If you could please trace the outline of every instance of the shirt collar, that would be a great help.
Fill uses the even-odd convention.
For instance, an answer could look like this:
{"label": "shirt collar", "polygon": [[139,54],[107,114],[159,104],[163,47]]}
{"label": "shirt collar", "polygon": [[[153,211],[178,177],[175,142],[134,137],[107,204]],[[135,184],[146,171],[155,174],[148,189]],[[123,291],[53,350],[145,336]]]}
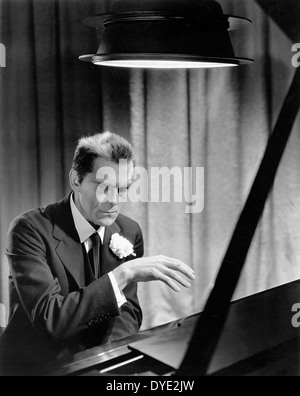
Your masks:
{"label": "shirt collar", "polygon": [[[78,233],[81,244],[85,242],[96,232],[94,228],[84,217],[80,212],[76,206],[74,202],[74,194],[72,194],[70,198],[70,200],[71,210],[76,229]],[[97,231],[103,243],[104,237],[105,227],[99,227],[98,231]]]}

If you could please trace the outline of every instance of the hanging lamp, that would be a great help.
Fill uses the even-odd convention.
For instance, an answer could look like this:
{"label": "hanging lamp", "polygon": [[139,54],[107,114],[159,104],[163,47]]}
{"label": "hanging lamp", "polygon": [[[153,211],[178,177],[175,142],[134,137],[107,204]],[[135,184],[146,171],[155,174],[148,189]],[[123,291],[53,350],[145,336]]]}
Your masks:
{"label": "hanging lamp", "polygon": [[220,4],[213,0],[119,0],[114,2],[111,13],[88,17],[83,20],[84,24],[102,31],[102,35],[97,53],[80,56],[80,60],[93,63],[95,65],[117,67],[142,68],[197,68],[230,67],[253,63],[252,59],[236,58],[230,37],[229,32],[251,24],[251,20],[241,17],[225,15]]}

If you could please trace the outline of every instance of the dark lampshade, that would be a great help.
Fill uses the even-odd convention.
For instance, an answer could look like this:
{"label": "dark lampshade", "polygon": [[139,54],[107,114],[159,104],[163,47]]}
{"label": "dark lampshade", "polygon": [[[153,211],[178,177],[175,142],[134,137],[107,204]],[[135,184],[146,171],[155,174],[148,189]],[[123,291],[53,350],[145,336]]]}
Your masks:
{"label": "dark lampshade", "polygon": [[236,58],[229,34],[230,31],[252,23],[249,19],[225,15],[220,4],[212,0],[119,0],[114,3],[111,13],[93,16],[84,19],[84,24],[102,30],[102,37],[97,54],[83,55],[79,59],[84,61],[91,62],[96,65],[107,66],[149,68],[199,68],[236,66],[254,62],[250,59]]}

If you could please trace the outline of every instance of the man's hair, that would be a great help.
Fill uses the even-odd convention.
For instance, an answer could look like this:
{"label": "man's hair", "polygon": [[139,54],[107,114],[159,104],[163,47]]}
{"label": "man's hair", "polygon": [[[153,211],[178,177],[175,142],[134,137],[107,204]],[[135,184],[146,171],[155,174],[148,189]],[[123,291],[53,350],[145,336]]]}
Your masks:
{"label": "man's hair", "polygon": [[73,161],[73,168],[77,173],[79,177],[79,182],[81,183],[87,174],[93,172],[94,161],[99,158],[102,158],[109,161],[117,163],[121,160],[134,161],[134,154],[132,146],[127,140],[116,134],[109,132],[100,133],[90,136],[83,136],[78,142]]}

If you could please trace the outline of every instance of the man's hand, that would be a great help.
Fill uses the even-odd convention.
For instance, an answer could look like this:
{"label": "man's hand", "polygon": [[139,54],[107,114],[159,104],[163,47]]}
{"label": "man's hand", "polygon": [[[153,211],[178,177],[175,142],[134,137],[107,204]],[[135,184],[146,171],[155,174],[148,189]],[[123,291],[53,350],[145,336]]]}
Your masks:
{"label": "man's hand", "polygon": [[140,258],[127,262],[115,269],[113,272],[119,287],[121,291],[124,290],[127,285],[132,282],[140,282],[159,281],[163,282],[176,292],[180,292],[179,284],[187,288],[188,288],[192,285],[185,279],[185,277],[191,280],[195,279],[194,271],[181,261],[171,258],[163,256],[154,256],[156,257]]}

